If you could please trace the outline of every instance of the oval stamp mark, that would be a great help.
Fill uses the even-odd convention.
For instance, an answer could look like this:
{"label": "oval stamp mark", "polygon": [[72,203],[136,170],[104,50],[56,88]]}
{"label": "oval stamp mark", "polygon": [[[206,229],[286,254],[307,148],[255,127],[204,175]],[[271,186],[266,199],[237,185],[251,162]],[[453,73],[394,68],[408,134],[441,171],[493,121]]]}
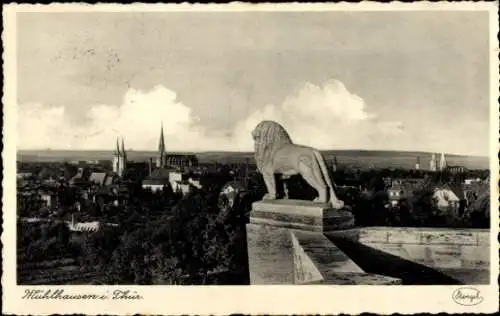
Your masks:
{"label": "oval stamp mark", "polygon": [[471,287],[462,287],[455,290],[452,295],[452,298],[454,302],[460,305],[467,306],[474,306],[479,304],[483,302],[484,298],[480,295],[480,291],[478,289]]}

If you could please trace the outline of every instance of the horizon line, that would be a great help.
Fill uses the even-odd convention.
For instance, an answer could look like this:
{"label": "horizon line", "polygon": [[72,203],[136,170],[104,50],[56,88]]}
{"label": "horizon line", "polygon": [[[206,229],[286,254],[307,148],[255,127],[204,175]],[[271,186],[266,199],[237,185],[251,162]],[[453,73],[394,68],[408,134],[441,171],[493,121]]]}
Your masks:
{"label": "horizon line", "polygon": [[[445,155],[460,156],[465,156],[478,157],[489,158],[488,154],[463,153],[447,152],[432,151],[414,150],[404,150],[382,149],[317,149],[321,152],[328,151],[351,151],[380,152],[395,152],[414,153],[431,154],[435,153],[437,154],[444,153]],[[107,151],[111,152],[114,150],[106,149],[65,149],[47,148],[42,149],[16,149],[16,153],[23,151],[57,151],[68,152],[72,151],[79,152],[91,152],[102,151],[107,152]],[[192,150],[170,150],[170,152],[175,153],[243,153],[254,153],[250,150],[248,151],[240,150],[200,150],[196,151]],[[131,152],[155,152],[158,150],[150,149],[152,150],[144,149],[134,149],[126,149],[126,151]]]}

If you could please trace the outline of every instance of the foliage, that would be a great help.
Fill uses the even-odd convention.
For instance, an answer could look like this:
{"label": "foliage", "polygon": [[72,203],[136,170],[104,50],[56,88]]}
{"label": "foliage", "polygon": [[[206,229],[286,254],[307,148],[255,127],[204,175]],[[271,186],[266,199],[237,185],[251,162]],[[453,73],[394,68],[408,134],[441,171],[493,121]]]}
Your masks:
{"label": "foliage", "polygon": [[[205,185],[203,190],[196,190],[181,199],[172,208],[161,213],[153,219],[138,224],[138,218],[121,222],[121,234],[117,247],[102,266],[103,282],[109,284],[205,284],[213,281],[213,275],[223,271],[241,271],[241,282],[245,282],[247,271],[245,224],[251,201],[242,198],[236,200],[233,208],[220,210],[218,206],[219,192],[222,182],[216,181],[208,175],[204,180]],[[127,211],[130,217],[139,217],[138,211],[151,213],[150,209],[129,205]],[[105,256],[109,253],[95,253],[88,257],[95,261],[95,257]],[[92,245],[90,248],[103,246]],[[136,225],[132,226],[133,221]]]}
{"label": "foliage", "polygon": [[70,233],[68,228],[63,222],[57,222],[39,225],[28,223],[18,223],[17,228],[17,234],[18,260],[21,262],[29,262],[45,260],[48,258],[61,258],[70,248]]}
{"label": "foliage", "polygon": [[[139,182],[128,184],[129,197],[116,206],[112,202],[117,196],[112,196],[106,201],[95,203],[90,200],[82,201],[74,188],[62,186],[58,190],[60,205],[58,211],[50,216],[51,223],[37,224],[19,223],[17,228],[18,257],[19,263],[40,264],[47,260],[74,258],[85,273],[92,273],[97,283],[114,284],[210,284],[230,281],[239,284],[248,284],[248,268],[245,224],[253,202],[262,198],[266,190],[261,175],[255,172],[245,173],[245,181],[248,191],[237,196],[232,207],[219,203],[219,193],[223,185],[233,179],[228,167],[219,166],[216,172],[204,172],[199,179],[204,189],[194,189],[186,196],[176,193],[168,186],[157,192],[142,189]],[[432,182],[442,180],[443,175],[428,175],[428,180],[423,187],[414,191],[411,199],[401,201],[396,207],[390,207],[384,177],[412,178],[423,176],[422,172],[398,170],[338,170],[331,178],[339,185],[338,194],[353,210],[358,226],[412,226],[489,227],[489,195],[478,198],[475,204],[463,213],[443,212],[434,207]],[[70,233],[66,224],[55,217],[68,219],[72,214],[79,220],[99,220],[103,223],[116,223],[119,227],[104,226],[97,233]],[[315,192],[299,177],[293,177],[285,181],[291,198],[313,199]],[[22,216],[40,215],[41,206],[38,197],[34,196],[18,196],[18,214]],[[72,207],[77,200],[83,205],[80,213],[73,213]]]}

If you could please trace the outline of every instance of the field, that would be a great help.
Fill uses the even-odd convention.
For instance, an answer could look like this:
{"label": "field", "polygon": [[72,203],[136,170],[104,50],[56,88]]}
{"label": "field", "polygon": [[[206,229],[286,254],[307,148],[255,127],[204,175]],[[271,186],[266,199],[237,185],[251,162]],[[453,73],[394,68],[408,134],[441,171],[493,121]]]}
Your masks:
{"label": "field", "polygon": [[[372,166],[378,168],[384,168],[388,167],[397,168],[414,168],[417,157],[420,157],[421,169],[428,169],[431,153],[425,152],[381,151],[357,150],[328,150],[330,151],[322,151],[328,161],[335,155],[339,165],[348,166],[352,166],[364,168]],[[40,162],[63,161],[86,160],[109,160],[112,156],[112,151],[75,151],[53,150],[20,150],[17,154],[17,160],[24,162]],[[247,159],[253,163],[253,153],[247,152],[198,152],[194,153],[202,164],[209,163],[243,163]],[[456,165],[463,166],[470,169],[489,169],[489,161],[488,157],[478,156],[466,156],[447,154],[446,158],[448,165]],[[157,152],[151,151],[129,151],[128,156],[130,160],[139,161],[144,161],[151,157],[155,157]]]}

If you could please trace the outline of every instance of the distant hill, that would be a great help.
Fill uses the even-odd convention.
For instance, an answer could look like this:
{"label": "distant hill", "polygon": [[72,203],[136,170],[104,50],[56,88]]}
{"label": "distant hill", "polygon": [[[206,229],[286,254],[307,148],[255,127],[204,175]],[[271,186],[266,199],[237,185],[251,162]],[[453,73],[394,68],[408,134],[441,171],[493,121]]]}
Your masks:
{"label": "distant hill", "polygon": [[[327,160],[332,159],[334,155],[340,165],[364,167],[368,167],[372,165],[378,168],[394,167],[395,168],[414,168],[417,157],[420,157],[420,164],[422,169],[427,169],[431,158],[431,153],[423,152],[387,151],[357,150],[327,150],[322,152]],[[112,151],[99,150],[85,151],[53,150],[20,150],[17,154],[17,160],[25,162],[40,162],[63,161],[86,160],[109,160],[112,156]],[[253,153],[249,152],[229,152],[209,151],[207,152],[184,152],[186,154],[195,154],[201,163],[240,163],[248,159],[253,162]],[[471,169],[489,169],[489,158],[480,156],[468,156],[447,154],[446,158],[449,165],[459,165]],[[144,161],[151,157],[155,157],[156,151],[128,151],[127,153],[130,160],[140,161]],[[184,154],[182,152],[171,152],[172,153]]]}

